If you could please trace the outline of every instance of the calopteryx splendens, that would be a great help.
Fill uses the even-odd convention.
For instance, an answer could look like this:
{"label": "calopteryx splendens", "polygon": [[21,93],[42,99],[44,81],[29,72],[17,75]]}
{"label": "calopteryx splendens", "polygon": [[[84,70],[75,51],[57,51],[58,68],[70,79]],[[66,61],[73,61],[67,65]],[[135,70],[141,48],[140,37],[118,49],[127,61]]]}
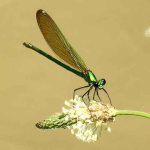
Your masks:
{"label": "calopteryx splendens", "polygon": [[26,47],[30,48],[44,56],[51,60],[57,64],[77,75],[85,80],[88,84],[89,85],[78,88],[74,90],[74,95],[77,90],[89,87],[88,91],[85,91],[87,92],[83,94],[82,99],[87,93],[87,95],[89,99],[89,94],[92,89],[95,88],[94,90],[93,99],[95,99],[95,93],[101,101],[98,91],[99,90],[103,90],[107,95],[109,99],[111,104],[112,104],[109,96],[107,92],[104,88],[103,86],[106,84],[106,80],[104,79],[97,80],[97,79],[93,72],[90,70],[88,68],[85,64],[84,62],[79,55],[73,48],[69,43],[62,33],[53,20],[44,10],[38,10],[36,16],[39,27],[44,37],[48,44],[54,52],[60,59],[64,60],[67,64],[65,64],[62,62],[56,59],[55,58],[36,47],[29,43],[25,42],[23,43]]}

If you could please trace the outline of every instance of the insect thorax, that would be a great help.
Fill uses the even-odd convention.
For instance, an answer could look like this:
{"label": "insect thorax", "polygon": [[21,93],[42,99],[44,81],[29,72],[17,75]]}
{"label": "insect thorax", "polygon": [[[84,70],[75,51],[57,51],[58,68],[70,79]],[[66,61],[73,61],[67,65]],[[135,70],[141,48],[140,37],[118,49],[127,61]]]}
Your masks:
{"label": "insect thorax", "polygon": [[92,71],[89,70],[83,73],[85,81],[89,83],[96,82],[97,82],[97,81],[96,77]]}

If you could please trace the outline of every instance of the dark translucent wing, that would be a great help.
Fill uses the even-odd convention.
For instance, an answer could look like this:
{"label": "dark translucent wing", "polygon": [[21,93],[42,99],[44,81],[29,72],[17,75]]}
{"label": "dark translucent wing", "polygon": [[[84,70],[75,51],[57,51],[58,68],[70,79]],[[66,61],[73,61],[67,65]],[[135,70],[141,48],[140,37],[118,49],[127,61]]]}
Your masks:
{"label": "dark translucent wing", "polygon": [[71,46],[61,32],[55,23],[49,15],[43,10],[38,10],[36,15],[38,24],[41,31],[44,37],[48,44],[52,49],[60,58],[73,67],[82,72],[89,70],[86,66],[84,62],[77,53]]}

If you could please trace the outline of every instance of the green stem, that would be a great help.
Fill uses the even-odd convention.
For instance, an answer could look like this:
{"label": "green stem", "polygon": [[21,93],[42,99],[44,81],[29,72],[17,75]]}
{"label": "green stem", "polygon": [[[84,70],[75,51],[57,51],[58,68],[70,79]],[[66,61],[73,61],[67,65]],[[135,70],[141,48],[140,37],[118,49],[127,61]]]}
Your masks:
{"label": "green stem", "polygon": [[114,118],[115,117],[119,115],[132,115],[139,116],[143,117],[148,118],[150,119],[150,114],[148,113],[143,112],[139,111],[127,110],[114,110],[113,113]]}
{"label": "green stem", "polygon": [[[77,123],[78,119],[77,121],[77,118],[72,118],[70,115],[70,114],[59,113],[49,117],[49,118],[39,122],[39,123],[36,124],[36,127],[40,129],[48,129],[63,128],[67,128],[67,127]],[[143,117],[148,118],[150,119],[150,114],[148,113],[138,111],[128,110],[114,110],[113,109],[112,114],[110,118],[111,121],[112,117],[115,117],[119,115],[132,115],[139,116]],[[68,119],[67,120],[64,118],[68,117]]]}

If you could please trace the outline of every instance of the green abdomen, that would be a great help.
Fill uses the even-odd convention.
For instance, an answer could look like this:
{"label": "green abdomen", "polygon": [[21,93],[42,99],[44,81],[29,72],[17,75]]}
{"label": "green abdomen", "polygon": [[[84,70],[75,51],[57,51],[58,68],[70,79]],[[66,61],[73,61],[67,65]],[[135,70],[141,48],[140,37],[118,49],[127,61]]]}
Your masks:
{"label": "green abdomen", "polygon": [[96,82],[97,81],[96,76],[91,72],[93,71],[89,71],[86,73],[84,73],[84,77],[85,81],[89,83]]}

